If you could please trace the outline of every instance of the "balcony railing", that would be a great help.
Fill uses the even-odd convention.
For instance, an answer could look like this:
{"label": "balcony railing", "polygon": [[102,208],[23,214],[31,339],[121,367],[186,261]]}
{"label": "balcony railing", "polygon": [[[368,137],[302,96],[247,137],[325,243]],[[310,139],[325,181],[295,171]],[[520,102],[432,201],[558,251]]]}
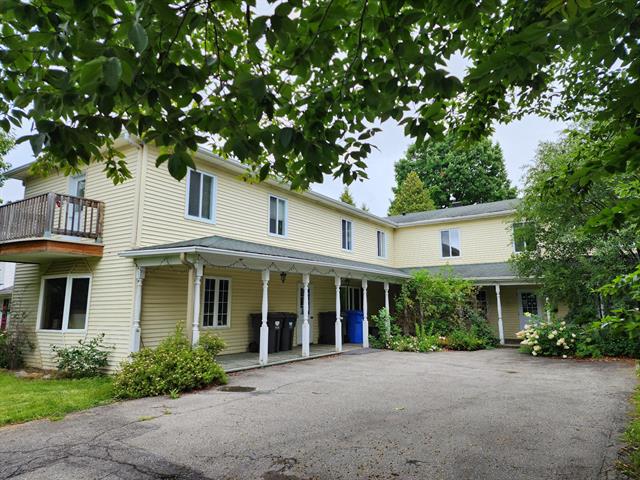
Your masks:
{"label": "balcony railing", "polygon": [[32,238],[49,238],[56,235],[94,239],[101,242],[104,216],[104,202],[57,193],[47,193],[0,206],[0,242]]}

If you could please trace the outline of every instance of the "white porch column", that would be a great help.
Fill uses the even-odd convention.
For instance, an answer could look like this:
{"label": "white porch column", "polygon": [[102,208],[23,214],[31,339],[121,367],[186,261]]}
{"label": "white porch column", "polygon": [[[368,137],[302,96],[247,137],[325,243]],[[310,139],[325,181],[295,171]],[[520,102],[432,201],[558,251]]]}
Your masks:
{"label": "white porch column", "polygon": [[134,304],[131,339],[130,348],[130,352],[136,352],[140,350],[141,332],[140,324],[141,316],[142,291],[143,281],[145,277],[145,267],[136,266],[135,275]]}
{"label": "white porch column", "polygon": [[504,329],[503,322],[502,311],[501,298],[501,294],[500,285],[496,283],[495,287],[496,293],[497,307],[498,321],[498,325],[500,344],[504,345],[505,343]]}
{"label": "white porch column", "polygon": [[335,348],[338,353],[342,352],[342,331],[341,312],[340,295],[341,279],[337,274],[335,277],[336,299],[336,311],[335,334]]}
{"label": "white porch column", "polygon": [[303,285],[303,313],[302,336],[302,356],[307,358],[310,354],[310,350],[309,319],[309,274],[305,273],[302,277]]}
{"label": "white porch column", "polygon": [[199,338],[200,307],[201,303],[201,284],[203,273],[203,265],[201,261],[196,261],[194,264],[194,275],[193,298],[193,308],[192,331],[192,345],[197,345]]}
{"label": "white porch column", "polygon": [[[390,316],[390,312],[389,293],[389,284],[386,280],[384,283],[385,304],[385,308],[386,310],[388,315]],[[390,322],[388,319],[386,323],[387,334],[390,335],[391,333],[390,326]]]}
{"label": "white porch column", "polygon": [[363,323],[362,327],[363,331],[363,348],[369,348],[369,340],[368,338],[369,334],[368,311],[368,299],[367,295],[368,285],[368,280],[364,277],[361,284],[362,285],[363,299]]}
{"label": "white porch column", "polygon": [[262,284],[263,288],[262,293],[262,321],[260,329],[259,363],[265,366],[268,362],[268,346],[269,330],[267,321],[268,313],[268,289],[270,273],[268,269],[262,270]]}

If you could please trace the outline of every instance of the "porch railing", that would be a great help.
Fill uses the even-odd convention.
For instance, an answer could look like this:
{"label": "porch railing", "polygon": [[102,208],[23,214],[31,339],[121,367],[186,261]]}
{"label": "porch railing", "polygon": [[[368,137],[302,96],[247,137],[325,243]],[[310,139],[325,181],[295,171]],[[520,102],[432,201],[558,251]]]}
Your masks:
{"label": "porch railing", "polygon": [[0,242],[31,238],[48,238],[54,235],[61,235],[74,237],[89,238],[101,241],[103,228],[104,214],[104,203],[100,201],[51,192],[0,206]]}

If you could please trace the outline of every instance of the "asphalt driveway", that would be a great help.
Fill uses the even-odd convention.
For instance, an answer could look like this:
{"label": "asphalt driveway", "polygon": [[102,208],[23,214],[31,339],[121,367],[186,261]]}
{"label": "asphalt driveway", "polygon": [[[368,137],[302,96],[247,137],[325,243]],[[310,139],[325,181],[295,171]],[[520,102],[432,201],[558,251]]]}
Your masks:
{"label": "asphalt driveway", "polygon": [[618,447],[618,438],[627,421],[628,399],[635,385],[634,366],[626,362],[584,362],[537,359],[502,349],[490,351],[421,354],[386,352],[344,355],[246,372],[232,376],[230,385],[257,389],[249,392],[210,390],[187,395],[175,400],[160,398],[127,402],[71,415],[59,422],[42,421],[0,429],[0,478],[61,479],[219,478],[294,479],[407,479],[581,479],[616,478],[613,467]]}

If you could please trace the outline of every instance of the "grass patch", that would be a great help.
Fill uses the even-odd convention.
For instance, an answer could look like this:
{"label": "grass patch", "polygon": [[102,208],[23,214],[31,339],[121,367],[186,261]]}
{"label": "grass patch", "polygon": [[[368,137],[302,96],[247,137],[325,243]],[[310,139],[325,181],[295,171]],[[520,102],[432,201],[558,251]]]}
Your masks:
{"label": "grass patch", "polygon": [[78,379],[18,379],[11,373],[4,371],[0,371],[0,425],[25,422],[41,418],[60,419],[69,413],[113,402],[112,380],[110,377],[101,377]]}
{"label": "grass patch", "polygon": [[[640,479],[640,385],[636,389],[632,402],[634,406],[633,418],[624,435],[624,439],[627,444],[623,450],[623,458],[619,465],[621,471],[631,479]],[[640,378],[640,370],[638,370],[638,375]]]}

